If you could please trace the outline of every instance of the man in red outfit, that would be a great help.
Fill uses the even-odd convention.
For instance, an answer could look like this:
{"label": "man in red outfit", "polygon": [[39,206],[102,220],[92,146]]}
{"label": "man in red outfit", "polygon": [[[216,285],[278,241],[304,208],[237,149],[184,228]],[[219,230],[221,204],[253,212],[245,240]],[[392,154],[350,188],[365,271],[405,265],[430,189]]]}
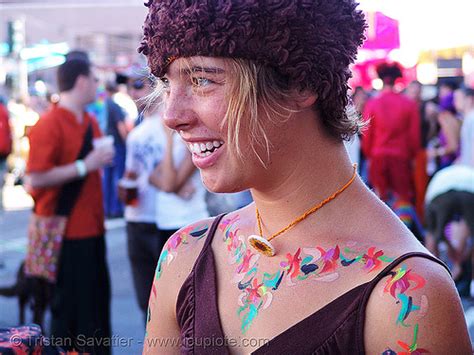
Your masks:
{"label": "man in red outfit", "polygon": [[377,68],[378,75],[385,85],[378,96],[367,103],[364,112],[364,117],[370,121],[368,128],[363,136],[362,145],[363,152],[369,161],[369,179],[378,195],[382,200],[387,201],[392,197],[413,203],[414,191],[412,168],[416,154],[421,147],[420,136],[420,116],[416,103],[412,100],[394,90],[395,79],[402,77],[401,70],[397,63],[392,64],[384,63]]}

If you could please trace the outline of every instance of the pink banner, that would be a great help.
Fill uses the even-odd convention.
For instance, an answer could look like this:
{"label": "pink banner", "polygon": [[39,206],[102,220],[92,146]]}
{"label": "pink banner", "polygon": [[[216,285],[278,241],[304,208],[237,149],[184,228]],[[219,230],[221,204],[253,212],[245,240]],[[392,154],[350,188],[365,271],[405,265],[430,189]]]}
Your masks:
{"label": "pink banner", "polygon": [[368,24],[368,28],[366,34],[367,39],[363,47],[364,49],[373,50],[381,49],[390,50],[400,47],[399,26],[398,21],[387,16],[379,12],[369,12],[365,14]]}

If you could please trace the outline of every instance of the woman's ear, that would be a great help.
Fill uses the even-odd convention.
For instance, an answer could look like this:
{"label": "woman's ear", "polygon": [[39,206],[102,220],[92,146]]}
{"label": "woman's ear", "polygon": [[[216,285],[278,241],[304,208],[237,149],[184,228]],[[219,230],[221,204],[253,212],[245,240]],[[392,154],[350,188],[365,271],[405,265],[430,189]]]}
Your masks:
{"label": "woman's ear", "polygon": [[318,95],[310,91],[306,90],[302,91],[301,91],[297,94],[296,101],[297,107],[300,109],[305,109],[311,107],[317,101]]}

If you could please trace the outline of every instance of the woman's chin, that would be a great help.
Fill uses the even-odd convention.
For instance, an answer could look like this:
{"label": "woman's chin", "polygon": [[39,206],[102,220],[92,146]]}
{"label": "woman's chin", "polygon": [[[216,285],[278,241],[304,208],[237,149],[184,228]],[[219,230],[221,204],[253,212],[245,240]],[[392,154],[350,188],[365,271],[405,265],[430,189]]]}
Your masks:
{"label": "woman's chin", "polygon": [[242,187],[242,182],[237,180],[234,176],[217,176],[216,174],[204,171],[201,171],[201,178],[204,185],[208,191],[215,193],[232,193],[242,191],[247,188]]}

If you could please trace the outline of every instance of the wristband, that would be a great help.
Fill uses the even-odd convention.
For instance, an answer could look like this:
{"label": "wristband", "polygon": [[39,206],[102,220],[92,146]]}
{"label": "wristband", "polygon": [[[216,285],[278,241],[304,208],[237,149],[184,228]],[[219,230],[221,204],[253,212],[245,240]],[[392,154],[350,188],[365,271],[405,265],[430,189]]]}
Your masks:
{"label": "wristband", "polygon": [[87,168],[84,161],[82,160],[76,160],[75,162],[75,166],[78,173],[79,177],[82,177],[81,178],[87,175]]}

